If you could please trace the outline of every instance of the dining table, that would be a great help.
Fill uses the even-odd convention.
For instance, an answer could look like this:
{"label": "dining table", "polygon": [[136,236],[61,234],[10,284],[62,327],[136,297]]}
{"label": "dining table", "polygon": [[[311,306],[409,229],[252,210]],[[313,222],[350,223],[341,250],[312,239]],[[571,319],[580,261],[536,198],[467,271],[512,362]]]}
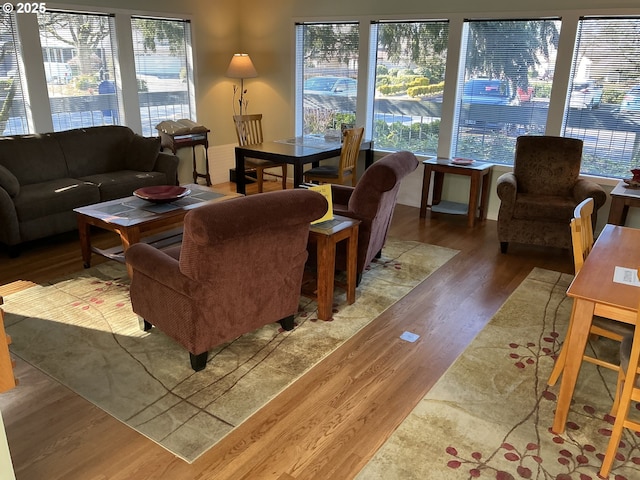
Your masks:
{"label": "dining table", "polygon": [[590,331],[593,315],[635,325],[637,321],[640,292],[636,271],[640,265],[640,229],[607,224],[597,238],[581,269],[575,276],[566,293],[575,301],[571,326],[565,339],[567,356],[561,379],[552,431],[558,434],[562,433],[565,428],[573,395]]}
{"label": "dining table", "polygon": [[[274,161],[293,165],[294,171],[293,178],[294,188],[304,183],[303,172],[304,165],[312,163],[314,167],[318,165],[319,161],[340,156],[342,144],[339,137],[326,137],[322,135],[305,135],[281,140],[265,141],[261,143],[235,147],[236,192],[240,194],[246,194],[246,179],[245,158],[251,158]],[[360,149],[365,151],[365,169],[373,163],[373,141],[364,139],[361,145]]]}

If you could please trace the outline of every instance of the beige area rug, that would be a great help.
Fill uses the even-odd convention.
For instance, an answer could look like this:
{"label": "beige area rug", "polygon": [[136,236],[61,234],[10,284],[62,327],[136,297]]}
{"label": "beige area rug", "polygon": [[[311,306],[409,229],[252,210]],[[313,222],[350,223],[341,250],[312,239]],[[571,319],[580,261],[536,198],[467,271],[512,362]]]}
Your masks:
{"label": "beige area rug", "polygon": [[[551,430],[559,385],[549,388],[546,383],[567,328],[572,302],[565,294],[572,276],[541,269],[534,269],[469,346],[386,442],[357,478],[361,480],[460,479],[596,479],[613,425],[613,418],[609,415],[616,379],[615,372],[586,363],[582,366],[565,433],[557,436]],[[640,479],[640,437],[627,431],[609,479]],[[617,354],[618,344],[601,338],[587,347],[602,357],[612,358]]]}
{"label": "beige area rug", "polygon": [[318,321],[315,302],[302,298],[296,328],[290,332],[281,331],[278,324],[268,325],[211,351],[206,369],[196,374],[190,367],[187,351],[156,329],[144,333],[139,329],[137,316],[131,310],[128,292],[128,278],[123,265],[111,262],[80,272],[74,277],[35,287],[5,297],[6,324],[13,341],[11,351],[131,427],[137,430],[189,463],[193,461],[295,380],[383,312],[456,254],[455,250],[419,243],[389,239],[381,257],[363,276],[354,304],[347,306],[344,295],[336,295],[333,322]]}

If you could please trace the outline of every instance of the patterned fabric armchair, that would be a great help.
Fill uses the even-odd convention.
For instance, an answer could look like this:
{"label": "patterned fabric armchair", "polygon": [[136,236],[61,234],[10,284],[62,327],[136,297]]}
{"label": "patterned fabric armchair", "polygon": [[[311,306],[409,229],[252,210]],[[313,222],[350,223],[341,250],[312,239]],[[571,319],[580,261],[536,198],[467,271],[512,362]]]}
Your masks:
{"label": "patterned fabric armchair", "polygon": [[606,192],[596,183],[579,178],[583,144],[582,140],[571,138],[548,136],[522,136],[517,138],[513,172],[502,174],[497,181],[497,194],[501,201],[498,216],[498,235],[502,253],[506,253],[510,242],[571,249],[570,223],[576,205],[591,196],[594,200],[595,207],[592,219],[595,227],[597,210],[603,206],[606,200]]}
{"label": "patterned fabric armchair", "polygon": [[308,255],[307,250],[310,222],[323,216],[328,208],[326,199],[319,193],[302,189],[265,193],[233,199],[200,207],[189,212],[185,217],[182,246],[163,251],[142,243],[133,244],[126,252],[126,260],[133,270],[130,293],[133,310],[143,319],[142,326],[146,331],[154,325],[189,351],[193,370],[205,369],[208,351],[214,347],[269,323],[280,322],[285,331],[293,329],[299,302],[304,267]]}

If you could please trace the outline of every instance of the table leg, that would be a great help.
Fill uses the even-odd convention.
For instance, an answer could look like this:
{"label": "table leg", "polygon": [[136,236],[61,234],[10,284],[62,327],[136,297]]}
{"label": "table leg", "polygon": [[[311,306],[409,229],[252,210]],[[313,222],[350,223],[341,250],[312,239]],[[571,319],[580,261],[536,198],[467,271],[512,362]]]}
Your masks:
{"label": "table leg", "polygon": [[619,225],[623,226],[625,224],[628,211],[628,207],[625,203],[624,199],[613,197],[612,196],[610,210],[607,223],[615,225]]}
{"label": "table leg", "polygon": [[444,178],[444,173],[442,172],[434,171],[433,189],[432,200],[431,205],[438,205],[441,201],[443,188]]}
{"label": "table leg", "polygon": [[91,249],[90,228],[90,224],[86,222],[84,216],[78,215],[77,219],[78,223],[78,228],[80,245],[84,268],[90,268],[92,250]]}
{"label": "table leg", "polygon": [[246,192],[246,186],[244,154],[236,149],[235,155],[236,187],[236,192],[245,196]]}
{"label": "table leg", "polygon": [[594,311],[594,303],[587,300],[576,298],[571,325],[571,332],[568,332],[568,338],[564,341],[568,343],[564,347],[567,351],[566,361],[562,374],[562,378],[557,403],[555,416],[552,431],[557,434],[561,434],[564,431],[572,398],[580,369],[589,334]]}
{"label": "table leg", "polygon": [[480,181],[482,182],[481,195],[479,218],[482,221],[486,220],[488,207],[489,186],[490,182],[489,173],[485,171],[480,177]]}
{"label": "table leg", "polygon": [[428,204],[428,199],[430,188],[432,167],[427,164],[424,164],[423,183],[422,188],[422,192],[420,212],[420,218],[426,218],[426,212]]}
{"label": "table leg", "polygon": [[468,207],[468,227],[474,227],[477,213],[478,209],[479,187],[479,183],[481,179],[481,172],[473,171],[470,176],[470,189]]}
{"label": "table leg", "polygon": [[293,178],[294,184],[294,188],[298,188],[304,181],[303,169],[303,165],[300,161],[296,161],[294,164],[294,174]]}
{"label": "table leg", "polygon": [[335,259],[336,246],[334,241],[327,236],[321,234],[317,241],[317,290],[318,318],[321,320],[330,320],[332,316],[334,281]]}
{"label": "table leg", "polygon": [[[122,230],[117,230],[117,232],[120,236],[123,248],[123,257],[130,246],[136,243],[140,242],[141,237],[140,230],[134,227],[130,227]],[[129,277],[132,279],[133,271],[130,265],[127,262],[126,265]]]}
{"label": "table leg", "polygon": [[354,225],[351,229],[350,235],[347,239],[347,303],[352,305],[355,301],[356,293],[357,263],[357,254],[358,232],[358,225]]}
{"label": "table leg", "polygon": [[197,169],[196,157],[195,146],[192,146],[192,151],[193,171],[193,183],[197,185],[197,180],[198,176]]}
{"label": "table leg", "polygon": [[366,150],[365,155],[365,169],[369,168],[373,163],[374,158],[373,143],[372,141],[372,145]]}

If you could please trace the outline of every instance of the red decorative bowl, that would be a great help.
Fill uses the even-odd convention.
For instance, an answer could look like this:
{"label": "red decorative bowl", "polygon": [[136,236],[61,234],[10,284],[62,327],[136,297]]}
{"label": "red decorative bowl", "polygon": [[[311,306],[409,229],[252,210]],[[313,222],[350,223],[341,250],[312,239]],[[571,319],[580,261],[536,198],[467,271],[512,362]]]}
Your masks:
{"label": "red decorative bowl", "polygon": [[470,165],[474,163],[473,159],[458,157],[452,159],[451,163],[452,163],[456,165]]}
{"label": "red decorative bowl", "polygon": [[167,185],[165,186],[152,186],[140,188],[134,191],[133,193],[136,197],[155,203],[169,203],[187,195],[191,192],[188,188],[180,186],[173,186]]}

